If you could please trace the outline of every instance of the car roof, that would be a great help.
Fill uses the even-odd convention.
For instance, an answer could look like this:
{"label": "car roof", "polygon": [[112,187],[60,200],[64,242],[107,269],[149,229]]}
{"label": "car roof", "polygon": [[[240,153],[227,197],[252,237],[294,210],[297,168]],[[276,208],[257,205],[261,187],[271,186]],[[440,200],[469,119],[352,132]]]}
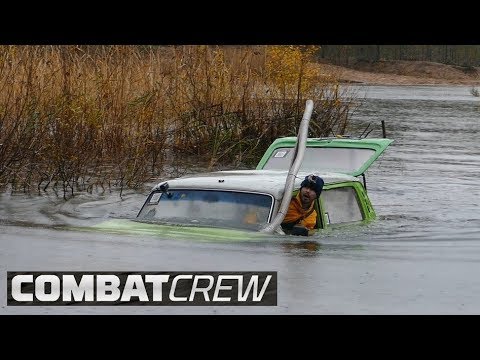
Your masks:
{"label": "car roof", "polygon": [[[272,194],[275,198],[280,199],[283,195],[286,179],[288,175],[288,171],[278,170],[234,170],[230,171],[222,171],[199,174],[192,175],[160,182],[154,189],[155,190],[167,181],[170,189],[187,189],[232,190],[254,192]],[[314,173],[323,179],[326,185],[342,182],[353,181],[360,181],[358,178],[340,173]],[[295,180],[294,189],[298,189],[305,176],[311,174],[306,172],[299,172]]]}

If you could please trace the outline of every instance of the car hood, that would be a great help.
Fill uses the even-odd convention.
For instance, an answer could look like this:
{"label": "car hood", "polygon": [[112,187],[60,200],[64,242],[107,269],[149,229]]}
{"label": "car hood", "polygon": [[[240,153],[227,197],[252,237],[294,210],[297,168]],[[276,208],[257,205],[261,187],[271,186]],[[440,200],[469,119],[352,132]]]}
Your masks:
{"label": "car hood", "polygon": [[79,228],[75,228],[75,230],[111,233],[126,235],[151,235],[166,238],[179,238],[200,240],[239,241],[257,240],[265,237],[265,234],[259,232],[236,230],[236,229],[187,226],[160,224],[143,222],[127,219],[113,219],[95,225],[90,227]]}

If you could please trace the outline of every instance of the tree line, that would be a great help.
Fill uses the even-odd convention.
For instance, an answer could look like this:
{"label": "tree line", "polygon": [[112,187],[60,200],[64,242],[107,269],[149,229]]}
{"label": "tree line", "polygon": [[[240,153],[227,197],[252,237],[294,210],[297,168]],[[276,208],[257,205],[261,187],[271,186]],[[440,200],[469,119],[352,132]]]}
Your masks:
{"label": "tree line", "polygon": [[393,60],[427,61],[467,67],[476,66],[480,66],[480,45],[321,45],[318,54],[318,59],[323,59],[338,65],[350,66],[359,61],[368,61],[373,62],[378,61]]}

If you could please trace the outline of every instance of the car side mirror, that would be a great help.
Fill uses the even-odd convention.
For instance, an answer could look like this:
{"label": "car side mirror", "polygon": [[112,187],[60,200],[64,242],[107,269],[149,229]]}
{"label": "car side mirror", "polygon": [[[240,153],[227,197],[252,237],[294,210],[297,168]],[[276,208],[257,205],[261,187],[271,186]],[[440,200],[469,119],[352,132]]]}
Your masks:
{"label": "car side mirror", "polygon": [[165,184],[160,185],[160,187],[159,187],[161,192],[164,193],[166,193],[168,191],[169,187],[169,186],[168,182],[163,183]]}
{"label": "car side mirror", "polygon": [[159,188],[162,193],[166,193],[167,197],[170,198],[172,197],[172,194],[168,192],[169,186],[168,182],[163,183],[165,184],[160,185],[160,187]]}

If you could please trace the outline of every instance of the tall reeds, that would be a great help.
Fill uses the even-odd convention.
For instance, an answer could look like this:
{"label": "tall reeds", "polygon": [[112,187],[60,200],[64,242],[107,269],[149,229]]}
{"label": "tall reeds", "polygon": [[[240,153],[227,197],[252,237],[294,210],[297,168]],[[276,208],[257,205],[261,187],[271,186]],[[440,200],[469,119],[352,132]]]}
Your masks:
{"label": "tall reeds", "polygon": [[78,191],[116,187],[120,189],[136,187],[150,179],[162,175],[165,164],[193,160],[210,168],[253,166],[274,138],[295,134],[307,97],[317,103],[311,130],[312,136],[324,136],[343,133],[354,104],[351,99],[343,98],[336,79],[322,77],[312,61],[316,48],[295,46],[236,47],[188,46],[0,46],[0,187],[10,186],[14,190],[60,190],[64,198]]}

